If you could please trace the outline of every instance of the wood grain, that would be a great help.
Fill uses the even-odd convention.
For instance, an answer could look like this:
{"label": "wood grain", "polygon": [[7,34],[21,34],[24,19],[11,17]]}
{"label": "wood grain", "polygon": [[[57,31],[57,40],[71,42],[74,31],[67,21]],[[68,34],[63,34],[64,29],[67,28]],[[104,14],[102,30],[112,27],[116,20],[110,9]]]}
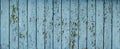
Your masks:
{"label": "wood grain", "polygon": [[120,49],[120,9],[120,1],[118,0],[0,0],[0,49]]}

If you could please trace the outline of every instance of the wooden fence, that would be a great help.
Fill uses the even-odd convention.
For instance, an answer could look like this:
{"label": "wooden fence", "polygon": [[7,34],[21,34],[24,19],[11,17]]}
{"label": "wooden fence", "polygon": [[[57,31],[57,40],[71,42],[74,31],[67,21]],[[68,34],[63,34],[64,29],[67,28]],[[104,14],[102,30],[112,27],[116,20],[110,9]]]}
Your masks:
{"label": "wooden fence", "polygon": [[120,49],[120,0],[0,0],[0,49]]}

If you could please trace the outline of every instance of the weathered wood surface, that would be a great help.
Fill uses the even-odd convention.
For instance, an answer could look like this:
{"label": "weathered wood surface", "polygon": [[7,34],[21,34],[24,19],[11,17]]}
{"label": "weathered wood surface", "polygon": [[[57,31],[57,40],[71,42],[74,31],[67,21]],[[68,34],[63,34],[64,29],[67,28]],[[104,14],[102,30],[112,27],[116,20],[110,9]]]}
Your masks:
{"label": "weathered wood surface", "polygon": [[0,49],[120,49],[120,1],[118,0],[0,0]]}
{"label": "weathered wood surface", "polygon": [[9,15],[10,13],[9,18],[9,26],[10,24],[9,28],[10,26],[9,30],[10,36],[9,34],[10,38],[9,36],[10,40],[10,49],[18,49],[20,47],[18,46],[19,44],[18,40],[19,42],[19,12],[18,14],[19,10],[18,6],[19,8],[19,4],[18,0],[10,0],[9,3],[9,9],[10,7],[9,12],[10,12]]}
{"label": "weathered wood surface", "polygon": [[[27,49],[27,34],[28,36],[27,32],[28,34],[28,29],[26,28],[28,28],[27,24],[28,26],[27,19],[28,21],[27,16],[27,0],[22,0],[20,1],[19,2],[19,49]],[[21,3],[22,3],[22,4],[21,5]]]}

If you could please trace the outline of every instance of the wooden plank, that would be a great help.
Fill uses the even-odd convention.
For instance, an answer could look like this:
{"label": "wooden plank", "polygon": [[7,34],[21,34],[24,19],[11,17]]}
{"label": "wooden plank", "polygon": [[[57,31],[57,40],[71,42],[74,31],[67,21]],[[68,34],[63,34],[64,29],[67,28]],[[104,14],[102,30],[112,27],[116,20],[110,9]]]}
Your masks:
{"label": "wooden plank", "polygon": [[43,35],[44,31],[44,22],[43,24],[44,20],[44,0],[37,0],[37,49],[44,49],[44,33]]}
{"label": "wooden plank", "polygon": [[112,41],[111,36],[112,32],[110,31],[112,30],[111,27],[112,29],[111,24],[112,14],[111,16],[112,12],[112,8],[111,3],[112,5],[111,0],[104,0],[104,49],[111,49],[112,46],[111,43],[112,42],[111,39]]}
{"label": "wooden plank", "polygon": [[86,34],[87,36],[87,0],[80,0],[79,3],[79,26],[80,24],[79,29],[79,49],[88,49],[86,48],[87,42],[86,44],[87,39],[86,41],[87,37]]}
{"label": "wooden plank", "polygon": [[69,8],[70,10],[69,6],[70,8],[70,1],[68,0],[62,0],[62,20],[61,21],[62,29],[61,34],[62,32],[62,49],[69,49],[69,39],[70,41],[69,36],[70,36],[69,29],[69,19],[70,13]]}
{"label": "wooden plank", "polygon": [[1,7],[1,0],[0,1],[0,48],[2,48],[1,45],[2,45],[1,42],[1,10],[2,12]]}
{"label": "wooden plank", "polygon": [[44,22],[43,24],[44,20],[43,22],[44,18],[44,0],[37,0],[37,41],[38,45],[37,43],[37,49],[44,49],[44,33],[43,35],[44,31]]}
{"label": "wooden plank", "polygon": [[112,20],[113,24],[113,31],[112,36],[113,34],[113,38],[112,41],[113,39],[112,43],[113,42],[112,46],[113,48],[111,49],[120,49],[120,1],[118,0],[117,1],[113,1],[113,22]]}
{"label": "wooden plank", "polygon": [[27,22],[27,0],[19,0],[19,36],[18,34],[19,38],[19,49],[27,49],[27,37],[28,33]]}
{"label": "wooden plank", "polygon": [[89,49],[95,49],[96,47],[96,33],[95,28],[96,30],[95,26],[96,28],[95,19],[95,0],[89,0],[88,3],[88,27],[87,25],[88,29],[87,41],[87,45]]}
{"label": "wooden plank", "polygon": [[2,12],[1,7],[1,0],[0,1],[0,49],[2,44],[1,43],[1,10]]}
{"label": "wooden plank", "polygon": [[100,1],[96,0],[96,49],[103,49],[103,0],[98,0]]}
{"label": "wooden plank", "polygon": [[28,49],[36,49],[37,44],[36,41],[37,35],[36,34],[37,32],[36,29],[37,31],[36,27],[37,23],[36,25],[36,19],[37,21],[36,16],[37,18],[36,13],[36,0],[28,0]]}
{"label": "wooden plank", "polygon": [[78,32],[79,28],[78,30],[79,27],[78,22],[79,24],[78,20],[79,22],[78,11],[78,0],[71,0],[71,2],[70,6],[71,4],[70,9],[71,7],[70,12],[70,49],[78,49],[79,44],[77,43],[79,43],[78,39],[78,35],[80,34],[78,34],[79,30]]}
{"label": "wooden plank", "polygon": [[62,44],[61,43],[61,0],[54,0],[54,49],[61,49],[62,45],[61,47]]}
{"label": "wooden plank", "polygon": [[45,20],[46,18],[45,25],[46,25],[45,30],[45,35],[44,33],[45,39],[45,49],[52,49],[52,44],[53,46],[52,41],[52,36],[53,24],[52,25],[53,21],[52,19],[53,17],[53,12],[52,14],[53,9],[52,11],[53,6],[52,8],[52,2],[54,1],[50,0],[45,0],[45,14],[44,12],[45,16]]}
{"label": "wooden plank", "polygon": [[[1,29],[0,29],[1,30],[1,36],[0,36],[1,38],[0,39],[1,39],[1,49],[9,49],[9,5],[8,5],[9,4],[9,1],[8,0],[1,0],[1,9],[2,11],[0,12],[1,13],[1,19],[0,19],[1,20]],[[1,12],[2,12],[2,13]]]}
{"label": "wooden plank", "polygon": [[120,13],[120,1],[118,0],[113,1],[111,0],[70,0],[0,0],[1,6],[0,10],[1,8],[0,27],[0,43],[1,49],[120,49]]}
{"label": "wooden plank", "polygon": [[10,49],[18,49],[18,22],[19,24],[18,20],[19,22],[18,17],[18,0],[10,0]]}

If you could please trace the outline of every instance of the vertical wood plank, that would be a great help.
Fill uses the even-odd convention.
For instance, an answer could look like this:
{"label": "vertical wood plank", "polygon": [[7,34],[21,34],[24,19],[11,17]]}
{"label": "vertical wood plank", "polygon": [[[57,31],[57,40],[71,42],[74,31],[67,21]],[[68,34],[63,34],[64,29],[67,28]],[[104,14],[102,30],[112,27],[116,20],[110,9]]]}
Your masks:
{"label": "vertical wood plank", "polygon": [[111,49],[120,49],[120,1],[118,0],[114,1],[113,2],[113,47],[112,45],[113,48]]}
{"label": "vertical wood plank", "polygon": [[103,0],[98,0],[100,1],[96,0],[96,49],[103,49]]}
{"label": "vertical wood plank", "polygon": [[111,47],[111,32],[112,34],[111,30],[112,26],[111,28],[111,23],[112,15],[111,17],[112,12],[111,9],[112,11],[111,3],[112,5],[111,0],[104,0],[104,49],[111,49],[112,45]]}
{"label": "vertical wood plank", "polygon": [[86,46],[86,41],[87,35],[86,37],[87,30],[86,32],[87,28],[87,25],[86,27],[87,21],[87,0],[80,0],[79,3],[79,26],[80,24],[79,29],[80,27],[79,32],[79,49],[87,49]]}
{"label": "vertical wood plank", "polygon": [[88,29],[88,37],[87,35],[88,40],[87,44],[89,49],[95,49],[96,45],[96,34],[95,27],[96,27],[95,24],[96,26],[95,21],[95,15],[96,17],[95,13],[95,9],[96,11],[95,6],[95,0],[88,0],[88,27],[87,25]]}
{"label": "vertical wood plank", "polygon": [[1,7],[1,0],[0,1],[0,49],[2,44],[1,43],[1,10],[2,12]]}
{"label": "vertical wood plank", "polygon": [[70,41],[69,37],[70,35],[69,28],[69,19],[70,13],[69,8],[70,10],[69,6],[70,8],[70,1],[68,0],[62,0],[62,22],[61,20],[62,29],[61,34],[62,32],[62,49],[69,49],[69,39]]}
{"label": "vertical wood plank", "polygon": [[10,0],[10,49],[18,49],[18,22],[19,24],[18,19],[18,0]]}
{"label": "vertical wood plank", "polygon": [[53,1],[51,0],[45,0],[45,17],[46,21],[45,26],[46,24],[44,36],[45,36],[45,49],[52,49],[52,44],[53,46],[52,41],[52,36],[53,24],[52,25],[53,21],[52,22],[53,15],[52,10],[53,12],[52,7],[53,9],[52,4]]}
{"label": "vertical wood plank", "polygon": [[37,0],[37,49],[44,49],[44,33],[43,35],[44,31],[44,22],[43,24],[44,20],[44,0]]}
{"label": "vertical wood plank", "polygon": [[120,1],[118,0],[116,0],[112,2],[112,0],[0,0],[1,1],[1,5],[0,30],[1,37],[0,38],[1,49],[120,49],[120,13],[119,15],[120,11]]}
{"label": "vertical wood plank", "polygon": [[27,32],[28,34],[27,25],[27,0],[19,0],[19,49],[27,49]]}
{"label": "vertical wood plank", "polygon": [[9,4],[8,6],[9,2],[8,0],[1,0],[1,13],[2,11],[1,16],[1,20],[0,18],[1,22],[1,39],[0,37],[1,41],[1,49],[9,49]]}
{"label": "vertical wood plank", "polygon": [[61,49],[61,0],[54,0],[54,49]]}
{"label": "vertical wood plank", "polygon": [[2,12],[1,7],[1,0],[0,1],[0,49],[2,44],[1,43],[1,10]]}
{"label": "vertical wood plank", "polygon": [[36,0],[28,0],[28,49],[36,49],[37,44],[36,43]]}
{"label": "vertical wood plank", "polygon": [[78,25],[79,18],[78,15],[78,0],[71,0],[71,5],[70,9],[71,7],[70,11],[70,15],[71,13],[70,18],[70,49],[78,49],[78,45],[79,47],[78,42],[79,44],[78,37],[78,31],[79,33],[78,28],[79,28]]}

